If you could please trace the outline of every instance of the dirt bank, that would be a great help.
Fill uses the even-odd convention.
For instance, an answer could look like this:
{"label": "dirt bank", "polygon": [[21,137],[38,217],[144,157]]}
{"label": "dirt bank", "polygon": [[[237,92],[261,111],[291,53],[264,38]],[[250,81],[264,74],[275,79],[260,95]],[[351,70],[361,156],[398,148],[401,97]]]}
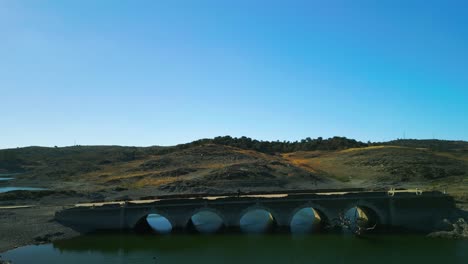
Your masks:
{"label": "dirt bank", "polygon": [[64,239],[79,235],[78,233],[69,228],[65,227],[54,221],[54,213],[62,208],[59,206],[35,206],[28,208],[19,208],[15,209],[11,208],[0,208],[0,252],[4,252],[11,249],[25,245],[46,243],[58,239]]}

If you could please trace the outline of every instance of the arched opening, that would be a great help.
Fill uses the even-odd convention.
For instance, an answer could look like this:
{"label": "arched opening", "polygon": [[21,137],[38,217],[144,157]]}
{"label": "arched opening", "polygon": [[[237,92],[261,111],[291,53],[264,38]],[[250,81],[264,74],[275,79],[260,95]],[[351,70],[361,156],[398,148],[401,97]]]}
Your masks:
{"label": "arched opening", "polygon": [[364,233],[373,231],[378,226],[379,220],[376,212],[368,207],[362,206],[354,206],[346,211],[342,220],[342,226],[345,231],[349,231],[358,235]]}
{"label": "arched opening", "polygon": [[218,231],[223,227],[224,223],[223,219],[216,213],[208,210],[204,210],[198,212],[191,216],[189,226],[192,226],[197,232],[207,234],[214,233]]}
{"label": "arched opening", "polygon": [[276,223],[274,218],[272,214],[268,211],[264,209],[254,209],[245,213],[240,219],[240,227],[243,232],[250,233],[264,233],[272,230]]}
{"label": "arched opening", "polygon": [[159,214],[148,214],[139,221],[138,222],[135,227],[135,230],[140,233],[146,233],[151,232],[159,234],[169,234],[172,230],[173,228],[171,222],[165,217]]}
{"label": "arched opening", "polygon": [[295,213],[291,219],[290,225],[290,229],[291,233],[298,234],[303,234],[308,233],[315,232],[320,230],[325,220],[324,215],[314,208],[310,207],[306,207],[299,210]]}

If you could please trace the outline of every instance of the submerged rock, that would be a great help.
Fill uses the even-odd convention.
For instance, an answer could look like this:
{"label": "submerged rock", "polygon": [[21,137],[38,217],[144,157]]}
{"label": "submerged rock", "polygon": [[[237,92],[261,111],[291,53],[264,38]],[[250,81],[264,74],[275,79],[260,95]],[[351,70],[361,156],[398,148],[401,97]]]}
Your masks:
{"label": "submerged rock", "polygon": [[463,239],[468,239],[468,224],[463,218],[459,218],[455,223],[450,223],[447,219],[446,222],[450,224],[452,228],[452,230],[448,231],[439,231],[431,233],[427,236],[432,237],[442,238]]}
{"label": "submerged rock", "polygon": [[2,260],[0,255],[0,264],[12,264],[12,262],[7,260]]}

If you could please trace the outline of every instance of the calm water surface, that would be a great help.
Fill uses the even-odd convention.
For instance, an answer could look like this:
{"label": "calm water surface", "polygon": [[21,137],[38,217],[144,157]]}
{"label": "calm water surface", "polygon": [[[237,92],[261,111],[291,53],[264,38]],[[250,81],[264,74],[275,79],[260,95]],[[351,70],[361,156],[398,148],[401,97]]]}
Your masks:
{"label": "calm water surface", "polygon": [[19,175],[23,173],[0,173],[0,178],[3,177],[9,177]]}
{"label": "calm water surface", "polygon": [[45,245],[23,247],[4,253],[2,258],[12,260],[14,264],[46,263],[89,264],[106,263],[110,264],[121,263],[208,263],[242,264],[253,263],[375,263],[383,264],[390,263],[399,264],[412,263],[436,264],[468,263],[468,240],[461,241],[426,238],[422,236],[378,236],[367,238],[357,238],[352,236],[338,235],[311,235],[302,237],[287,235],[262,235],[258,236],[246,235],[169,235],[165,236],[149,235],[117,234],[94,234]]}
{"label": "calm water surface", "polygon": [[7,177],[0,177],[0,181],[6,181],[14,179],[15,178]]}
{"label": "calm water surface", "polygon": [[0,181],[7,181],[15,179],[12,176],[18,175],[18,173],[10,173],[8,174],[0,174]]}
{"label": "calm water surface", "polygon": [[28,191],[32,191],[47,190],[46,188],[42,188],[28,187],[16,187],[12,186],[14,187],[0,187],[0,193],[4,193],[5,192],[21,190]]}
{"label": "calm water surface", "polygon": [[[31,191],[48,190],[45,188],[25,187],[9,186],[7,187],[0,187],[0,193],[3,193],[11,191],[23,190],[27,191]],[[0,174],[0,182],[3,181],[15,180],[14,179],[13,177],[5,177],[8,176],[13,176],[21,174],[19,173],[11,173],[9,174]]]}

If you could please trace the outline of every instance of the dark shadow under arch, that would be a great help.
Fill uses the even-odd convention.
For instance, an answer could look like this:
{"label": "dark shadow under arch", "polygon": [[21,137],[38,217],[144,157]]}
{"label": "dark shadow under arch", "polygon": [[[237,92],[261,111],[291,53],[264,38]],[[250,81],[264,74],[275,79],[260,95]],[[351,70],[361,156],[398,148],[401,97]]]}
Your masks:
{"label": "dark shadow under arch", "polygon": [[152,229],[148,223],[146,219],[147,215],[145,215],[138,220],[133,229],[136,233],[143,234],[152,233],[153,231]]}

